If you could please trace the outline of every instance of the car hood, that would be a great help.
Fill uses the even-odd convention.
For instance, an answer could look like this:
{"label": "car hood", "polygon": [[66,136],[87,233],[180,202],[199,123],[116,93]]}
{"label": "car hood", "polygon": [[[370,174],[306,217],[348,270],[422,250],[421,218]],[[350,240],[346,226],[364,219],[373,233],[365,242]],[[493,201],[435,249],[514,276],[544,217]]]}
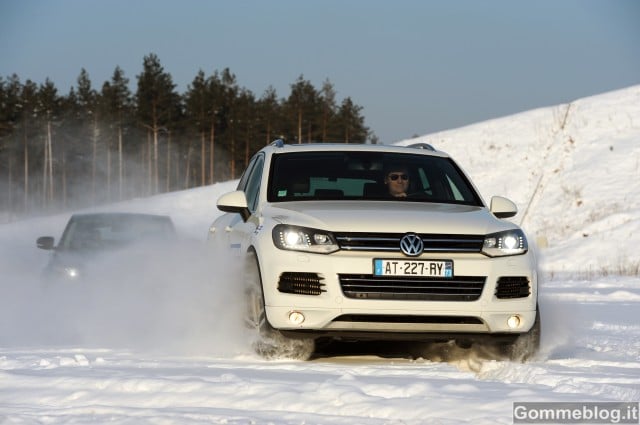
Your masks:
{"label": "car hood", "polygon": [[300,225],[337,232],[378,232],[401,233],[411,232],[422,233],[486,234],[518,227],[513,224],[496,218],[484,207],[451,204],[414,202],[386,201],[306,201],[304,202],[284,202],[267,206],[263,212],[264,219],[271,219],[278,223]]}
{"label": "car hood", "polygon": [[93,260],[104,254],[97,250],[65,250],[59,249],[54,251],[50,259],[50,263],[59,265],[72,266],[82,265]]}

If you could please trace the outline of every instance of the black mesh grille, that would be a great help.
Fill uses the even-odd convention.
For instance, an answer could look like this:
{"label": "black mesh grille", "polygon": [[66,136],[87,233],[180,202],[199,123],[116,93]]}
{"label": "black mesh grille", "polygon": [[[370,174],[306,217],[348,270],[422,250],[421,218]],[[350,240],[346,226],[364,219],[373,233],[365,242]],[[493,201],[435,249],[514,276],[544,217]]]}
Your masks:
{"label": "black mesh grille", "polygon": [[278,290],[283,293],[287,293],[303,295],[319,295],[323,292],[327,292],[322,288],[325,286],[322,282],[323,279],[316,273],[292,272],[285,272],[281,274],[278,284]]}
{"label": "black mesh grille", "polygon": [[530,296],[530,290],[529,279],[526,277],[500,277],[497,282],[495,296],[500,299],[523,298]]}
{"label": "black mesh grille", "polygon": [[484,323],[478,318],[469,316],[427,316],[405,315],[385,315],[347,314],[338,317],[332,321],[337,322],[348,322],[393,323],[406,323],[429,324],[480,324]]}
{"label": "black mesh grille", "polygon": [[[347,232],[343,233],[334,233],[340,248],[344,250],[359,251],[400,252],[400,240],[406,234],[382,233],[364,233]],[[484,241],[484,235],[462,235],[440,234],[420,234],[424,244],[424,252],[453,253],[477,253],[481,252]]]}
{"label": "black mesh grille", "polygon": [[386,277],[357,274],[341,274],[339,278],[342,291],[346,297],[360,299],[399,300],[451,301],[475,301],[480,297],[485,283],[486,277],[466,276],[458,276],[450,279],[432,278]]}

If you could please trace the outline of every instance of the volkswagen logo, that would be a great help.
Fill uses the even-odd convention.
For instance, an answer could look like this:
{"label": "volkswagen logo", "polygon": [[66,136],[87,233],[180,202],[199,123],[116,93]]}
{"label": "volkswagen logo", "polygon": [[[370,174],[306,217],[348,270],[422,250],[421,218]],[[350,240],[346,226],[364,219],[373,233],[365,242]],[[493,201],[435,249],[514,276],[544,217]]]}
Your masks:
{"label": "volkswagen logo", "polygon": [[400,241],[400,248],[403,253],[408,256],[416,256],[420,255],[423,251],[424,246],[421,237],[415,234],[406,234]]}

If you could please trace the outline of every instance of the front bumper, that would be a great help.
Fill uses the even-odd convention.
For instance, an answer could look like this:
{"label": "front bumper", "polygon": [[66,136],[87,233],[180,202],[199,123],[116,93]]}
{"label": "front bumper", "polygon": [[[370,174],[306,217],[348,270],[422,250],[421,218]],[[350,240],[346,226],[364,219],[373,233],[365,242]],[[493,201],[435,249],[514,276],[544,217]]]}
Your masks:
{"label": "front bumper", "polygon": [[[260,260],[267,318],[272,327],[290,334],[312,334],[319,336],[372,337],[418,339],[435,339],[452,335],[469,337],[490,334],[517,334],[529,331],[535,322],[537,298],[537,274],[532,253],[517,256],[492,258],[479,254],[425,254],[417,259],[442,260],[454,260],[454,276],[478,276],[486,278],[478,298],[471,301],[448,301],[404,299],[368,299],[347,297],[341,287],[339,276],[346,274],[371,275],[373,266],[372,254],[340,251],[330,255],[311,254],[288,251],[277,251],[277,258]],[[322,292],[317,295],[283,293],[278,288],[280,278],[283,273],[316,273],[323,282]],[[496,296],[496,284],[501,277],[513,277],[526,278],[529,283],[529,295],[516,298],[502,299]],[[305,317],[301,323],[291,320],[292,312],[300,313]],[[376,258],[387,258],[394,257],[387,254]]]}

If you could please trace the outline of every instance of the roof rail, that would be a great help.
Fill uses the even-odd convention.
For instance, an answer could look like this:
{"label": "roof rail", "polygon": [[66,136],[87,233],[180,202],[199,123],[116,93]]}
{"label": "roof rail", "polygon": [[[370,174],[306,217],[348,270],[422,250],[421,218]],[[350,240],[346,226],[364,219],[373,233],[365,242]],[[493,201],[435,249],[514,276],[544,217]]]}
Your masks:
{"label": "roof rail", "polygon": [[273,146],[280,148],[284,146],[285,145],[285,141],[282,139],[280,138],[275,140],[270,144]]}
{"label": "roof rail", "polygon": [[409,145],[408,145],[405,147],[421,149],[425,149],[431,151],[436,151],[436,150],[431,144],[425,143],[417,143]]}

